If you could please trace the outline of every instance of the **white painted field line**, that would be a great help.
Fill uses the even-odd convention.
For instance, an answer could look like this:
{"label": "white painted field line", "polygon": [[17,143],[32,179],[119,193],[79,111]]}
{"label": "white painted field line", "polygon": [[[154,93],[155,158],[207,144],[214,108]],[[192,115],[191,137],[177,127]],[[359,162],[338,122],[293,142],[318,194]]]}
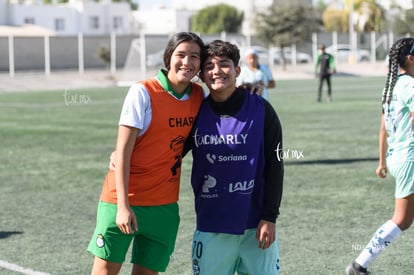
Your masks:
{"label": "white painted field line", "polygon": [[35,271],[31,269],[26,268],[4,261],[0,260],[0,268],[4,268],[9,270],[12,271],[19,272],[23,274],[30,275],[49,275],[51,274],[47,273]]}

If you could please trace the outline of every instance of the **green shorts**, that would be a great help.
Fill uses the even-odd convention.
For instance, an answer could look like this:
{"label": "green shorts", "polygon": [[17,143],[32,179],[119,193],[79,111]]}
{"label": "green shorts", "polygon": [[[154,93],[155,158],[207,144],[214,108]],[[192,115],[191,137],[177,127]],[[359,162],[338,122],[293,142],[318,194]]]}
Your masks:
{"label": "green shorts", "polygon": [[414,193],[414,162],[410,161],[393,164],[388,167],[390,174],[396,178],[395,196],[397,198],[404,198]]}
{"label": "green shorts", "polygon": [[88,247],[88,251],[100,258],[111,262],[120,263],[124,262],[131,242],[133,240],[132,255],[131,262],[152,270],[163,272],[166,270],[172,253],[174,249],[180,219],[178,205],[177,203],[159,206],[131,206],[138,220],[138,231],[130,235],[123,234],[119,229],[116,224],[117,205],[100,201],[98,205],[96,228]]}
{"label": "green shorts", "polygon": [[236,272],[240,275],[249,274],[272,275],[277,275],[280,271],[279,248],[277,237],[275,242],[268,248],[264,250],[259,248],[259,244],[256,238],[256,229],[250,229],[245,231],[245,235],[237,235],[221,233],[216,233],[204,232],[196,230],[193,237],[192,259],[193,271],[193,275],[209,275],[213,274],[222,275],[232,275]]}

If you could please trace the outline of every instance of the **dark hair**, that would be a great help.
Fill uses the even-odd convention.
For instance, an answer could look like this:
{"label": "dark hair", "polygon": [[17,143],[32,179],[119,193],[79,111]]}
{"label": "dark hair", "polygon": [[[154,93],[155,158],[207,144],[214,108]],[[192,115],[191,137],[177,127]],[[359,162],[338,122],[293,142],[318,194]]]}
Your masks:
{"label": "dark hair", "polygon": [[204,47],[205,47],[203,42],[201,38],[196,34],[191,32],[181,32],[174,34],[169,40],[165,49],[163,57],[164,65],[167,70],[170,70],[170,63],[172,55],[174,51],[178,46],[180,44],[184,42],[193,42],[197,44],[200,48],[200,53],[201,65],[204,61],[204,52],[205,54]]}
{"label": "dark hair", "polygon": [[[206,53],[206,59],[209,57],[217,56],[222,57],[227,57],[232,60],[235,67],[238,66],[240,58],[240,52],[237,46],[228,42],[227,42],[220,40],[215,40],[207,44],[205,49]],[[201,68],[202,71],[204,62],[203,61]]]}
{"label": "dark hair", "polygon": [[406,61],[408,55],[414,54],[414,38],[402,38],[395,42],[392,46],[389,52],[389,56],[388,73],[385,84],[382,97],[382,104],[386,103],[389,105],[391,101],[394,87],[396,83],[399,72],[400,67],[406,70]]}

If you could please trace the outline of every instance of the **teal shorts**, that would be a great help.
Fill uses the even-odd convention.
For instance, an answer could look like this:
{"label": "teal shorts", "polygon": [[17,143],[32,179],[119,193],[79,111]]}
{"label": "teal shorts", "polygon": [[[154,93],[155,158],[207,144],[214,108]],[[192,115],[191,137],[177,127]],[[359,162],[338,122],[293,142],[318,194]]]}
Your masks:
{"label": "teal shorts", "polygon": [[389,165],[388,169],[390,173],[396,180],[395,194],[395,198],[404,198],[414,193],[414,162],[410,161],[398,163]]}
{"label": "teal shorts", "polygon": [[245,231],[245,235],[235,235],[231,234],[203,232],[196,230],[193,237],[192,257],[193,275],[233,275],[236,271],[238,275],[256,274],[265,275],[275,275],[279,274],[280,270],[279,247],[277,239],[270,247],[264,250],[259,248],[259,244],[256,238],[256,229],[250,229]]}
{"label": "teal shorts", "polygon": [[100,258],[111,262],[120,263],[124,262],[131,242],[133,242],[131,263],[136,264],[155,271],[164,272],[167,267],[174,248],[180,219],[178,205],[177,203],[159,206],[131,206],[138,220],[138,232],[128,235],[122,233],[119,229],[116,224],[117,205],[100,201],[98,205],[96,228],[88,247],[88,251]]}

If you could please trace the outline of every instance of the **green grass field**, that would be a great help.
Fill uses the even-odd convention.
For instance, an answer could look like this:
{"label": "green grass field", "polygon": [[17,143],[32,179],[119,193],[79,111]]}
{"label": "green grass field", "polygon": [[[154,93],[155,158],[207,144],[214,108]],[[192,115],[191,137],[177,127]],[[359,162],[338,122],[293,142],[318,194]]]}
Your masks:
{"label": "green grass field", "polygon": [[[0,218],[0,274],[20,274],[6,269],[4,263],[50,274],[89,274],[93,257],[85,250],[94,228],[97,202],[107,167],[109,154],[114,149],[119,113],[127,88],[18,92],[0,93]],[[278,223],[282,274],[343,274],[345,266],[358,255],[379,225],[391,217],[393,210],[393,178],[382,180],[375,177],[378,151],[378,134],[380,114],[380,96],[384,78],[334,77],[334,102],[316,103],[316,80],[290,81],[278,81],[276,90],[271,91],[271,101],[278,113],[283,126],[285,154],[285,179],[281,213]],[[192,235],[194,228],[194,211],[189,180],[191,160],[188,156],[184,161],[180,203],[181,211],[181,223],[175,252],[166,274],[179,275],[191,274],[190,256]],[[412,249],[413,232],[409,230],[393,243],[370,268],[372,274],[413,274]],[[130,274],[131,264],[125,263],[121,274]]]}

